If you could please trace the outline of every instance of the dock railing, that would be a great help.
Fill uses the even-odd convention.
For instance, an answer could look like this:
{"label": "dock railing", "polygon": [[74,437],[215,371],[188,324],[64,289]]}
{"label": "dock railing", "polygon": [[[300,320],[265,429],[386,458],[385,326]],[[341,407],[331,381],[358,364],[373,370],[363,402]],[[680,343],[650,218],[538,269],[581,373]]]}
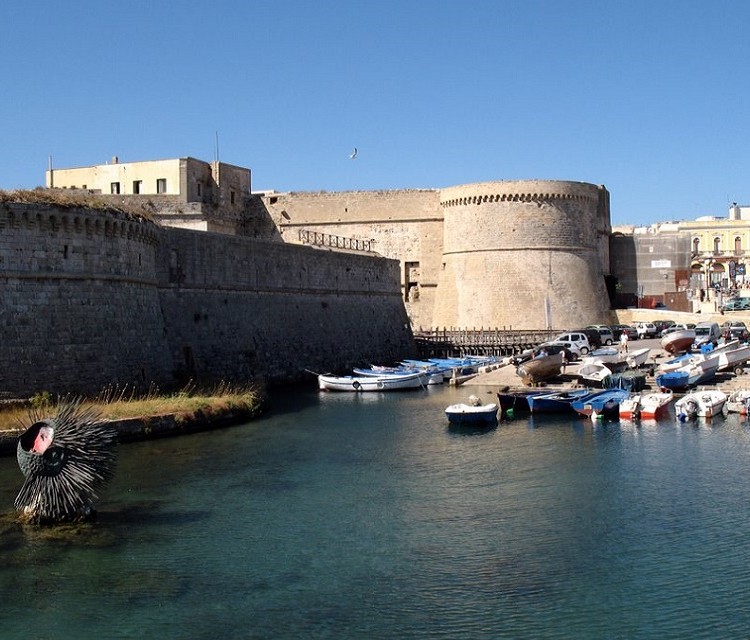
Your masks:
{"label": "dock railing", "polygon": [[459,329],[437,328],[425,330],[421,328],[413,333],[420,357],[449,357],[473,355],[486,355],[503,356],[512,355],[551,339],[560,330],[544,329],[512,329],[503,327],[488,329]]}

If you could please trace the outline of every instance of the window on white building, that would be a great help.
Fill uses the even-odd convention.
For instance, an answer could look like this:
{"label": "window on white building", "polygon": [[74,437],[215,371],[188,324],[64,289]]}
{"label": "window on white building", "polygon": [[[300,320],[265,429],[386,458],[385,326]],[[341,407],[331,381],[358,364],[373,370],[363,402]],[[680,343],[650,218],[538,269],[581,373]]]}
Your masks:
{"label": "window on white building", "polygon": [[163,178],[156,180],[156,190],[157,194],[165,194],[167,191],[167,180]]}
{"label": "window on white building", "polygon": [[118,182],[112,182],[111,185],[111,194],[120,194],[120,183]]}
{"label": "window on white building", "polygon": [[140,180],[135,180],[137,181],[133,181],[133,194],[140,194],[141,192],[142,185],[142,181]]}

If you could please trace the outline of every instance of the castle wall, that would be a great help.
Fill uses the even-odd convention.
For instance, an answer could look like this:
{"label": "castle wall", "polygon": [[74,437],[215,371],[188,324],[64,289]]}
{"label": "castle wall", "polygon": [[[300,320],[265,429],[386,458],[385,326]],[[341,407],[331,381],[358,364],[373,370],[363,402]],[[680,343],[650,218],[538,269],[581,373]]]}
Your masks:
{"label": "castle wall", "polygon": [[585,183],[561,181],[503,181],[453,187],[444,190],[269,194],[262,199],[286,241],[293,242],[300,229],[371,240],[374,251],[400,261],[402,293],[413,327],[485,327],[546,328],[549,317],[554,327],[579,325],[605,321],[610,306],[603,277],[609,273],[609,194],[605,188]]}
{"label": "castle wall", "polygon": [[0,311],[0,393],[27,394],[39,390],[64,393],[83,393],[110,383],[147,383],[150,379],[159,380],[168,354],[164,341],[157,283],[155,279],[155,252],[159,231],[156,225],[113,213],[105,214],[83,209],[58,209],[46,206],[15,204],[0,206],[0,287],[3,293]]}
{"label": "castle wall", "polygon": [[608,197],[596,186],[583,183],[548,181],[515,181],[485,183],[442,189],[441,197],[445,218],[442,271],[438,286],[440,292],[433,319],[436,326],[539,328],[561,328],[606,321],[610,307],[603,276],[607,274],[609,221]]}
{"label": "castle wall", "polygon": [[372,250],[383,256],[399,261],[401,292],[414,328],[432,326],[432,314],[436,298],[441,259],[443,224],[438,192],[433,190],[402,190],[398,191],[305,192],[277,193],[264,196],[262,201],[286,242],[297,242],[300,229],[320,232],[350,238],[372,241]]}
{"label": "castle wall", "polygon": [[245,381],[256,375],[277,383],[310,376],[302,370],[344,371],[355,364],[392,361],[414,354],[412,337],[398,287],[398,264],[391,260],[164,227],[120,213],[49,207],[45,205],[1,204],[0,209],[0,364],[0,394],[27,395],[42,390],[58,393],[95,393],[108,384],[170,387],[187,379]]}
{"label": "castle wall", "polygon": [[303,371],[344,371],[369,362],[393,362],[414,351],[405,309],[398,292],[398,266],[394,261],[362,255],[340,253],[306,247],[170,229],[169,241],[161,247],[159,281],[168,283],[161,292],[166,330],[180,377],[226,378],[237,375],[247,378],[261,374],[275,381],[310,377]]}

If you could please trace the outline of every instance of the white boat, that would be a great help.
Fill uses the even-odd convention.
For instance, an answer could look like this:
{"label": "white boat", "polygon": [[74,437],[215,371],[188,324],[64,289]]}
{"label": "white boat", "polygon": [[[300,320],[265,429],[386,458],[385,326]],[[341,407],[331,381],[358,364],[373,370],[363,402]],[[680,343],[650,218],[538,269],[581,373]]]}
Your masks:
{"label": "white boat", "polygon": [[426,385],[428,376],[423,373],[412,373],[400,375],[370,376],[350,376],[318,375],[319,389],[327,391],[362,392],[399,390],[420,388]]}
{"label": "white boat", "polygon": [[728,349],[722,349],[717,352],[711,352],[707,355],[718,355],[719,363],[718,371],[732,371],[739,368],[739,373],[742,373],[742,367],[747,360],[750,359],[750,345],[746,344],[741,344],[737,341],[733,341],[727,345],[737,343],[735,347]]}
{"label": "white boat", "polygon": [[724,408],[724,413],[738,413],[742,415],[748,415],[750,400],[750,390],[742,389],[731,392],[728,396]]}
{"label": "white boat", "polygon": [[669,405],[673,399],[673,392],[671,390],[663,392],[654,392],[638,394],[631,394],[631,396],[620,403],[619,414],[621,419],[633,419],[637,418],[658,420],[664,417],[668,410]]}
{"label": "white boat", "polygon": [[405,365],[397,367],[390,367],[373,365],[369,368],[353,368],[354,375],[360,377],[364,376],[369,377],[400,376],[412,373],[420,373],[426,376],[426,384],[430,385],[443,384],[444,380],[444,370],[439,369],[435,366],[430,366],[422,367]]}
{"label": "white boat", "polygon": [[589,362],[580,366],[577,371],[576,374],[582,384],[589,387],[602,387],[606,378],[612,375],[612,370],[607,367],[606,364],[599,362]]}
{"label": "white boat", "polygon": [[711,418],[721,412],[727,399],[727,395],[723,392],[719,390],[702,390],[687,394],[678,400],[675,404],[675,412],[678,420],[683,421],[694,417]]}
{"label": "white boat", "polygon": [[471,395],[468,404],[463,403],[459,403],[448,406],[444,411],[450,423],[455,424],[483,424],[496,422],[497,418],[498,406],[496,403],[492,403],[481,405],[478,397]]}
{"label": "white boat", "polygon": [[631,351],[626,355],[625,360],[630,368],[636,369],[645,364],[650,354],[651,348],[642,348]]}
{"label": "white boat", "polygon": [[581,361],[584,365],[598,362],[606,364],[611,363],[618,363],[624,360],[624,353],[623,355],[617,347],[602,347],[592,351],[585,357]]}

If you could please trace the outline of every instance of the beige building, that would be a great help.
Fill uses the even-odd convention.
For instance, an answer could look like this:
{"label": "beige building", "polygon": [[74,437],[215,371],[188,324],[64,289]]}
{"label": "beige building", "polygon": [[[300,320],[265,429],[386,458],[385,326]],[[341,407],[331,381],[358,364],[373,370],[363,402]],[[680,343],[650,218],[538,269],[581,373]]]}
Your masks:
{"label": "beige building", "polygon": [[151,208],[154,215],[162,224],[189,229],[235,234],[239,234],[243,223],[246,218],[251,189],[251,173],[249,169],[220,162],[209,163],[189,157],[173,159],[137,162],[121,162],[116,156],[107,164],[75,168],[49,169],[46,173],[46,187],[51,188],[80,190],[114,199],[125,197]]}

